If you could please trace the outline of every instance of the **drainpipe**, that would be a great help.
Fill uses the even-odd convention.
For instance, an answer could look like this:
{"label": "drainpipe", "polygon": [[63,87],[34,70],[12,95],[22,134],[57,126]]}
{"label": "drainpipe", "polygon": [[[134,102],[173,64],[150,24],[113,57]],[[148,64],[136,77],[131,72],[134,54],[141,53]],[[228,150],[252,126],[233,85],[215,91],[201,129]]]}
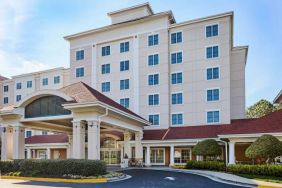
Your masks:
{"label": "drainpipe", "polygon": [[228,161],[227,163],[228,159],[227,148],[228,142],[225,141],[220,138],[218,141],[224,143],[225,145],[225,155],[226,163],[226,167],[228,165]]}

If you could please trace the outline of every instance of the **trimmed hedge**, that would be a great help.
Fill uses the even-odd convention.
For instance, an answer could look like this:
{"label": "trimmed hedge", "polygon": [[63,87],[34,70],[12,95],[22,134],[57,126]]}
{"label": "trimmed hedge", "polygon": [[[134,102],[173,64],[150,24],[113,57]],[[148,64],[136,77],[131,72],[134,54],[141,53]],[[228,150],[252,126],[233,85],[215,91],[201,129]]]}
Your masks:
{"label": "trimmed hedge", "polygon": [[187,168],[190,169],[195,169],[210,170],[221,171],[225,171],[226,167],[224,162],[212,161],[188,161],[186,165]]}
{"label": "trimmed hedge", "polygon": [[91,176],[97,176],[106,174],[106,166],[105,162],[97,160],[87,160],[71,159],[66,160],[24,160],[4,161],[0,161],[0,169],[2,173],[15,172],[17,171],[21,173],[22,176],[29,176],[62,177],[63,175],[67,175],[72,174],[70,175]]}
{"label": "trimmed hedge", "polygon": [[237,174],[257,175],[264,176],[271,176],[282,177],[282,165],[244,165],[238,164],[225,166],[225,162],[207,161],[188,161],[186,165],[187,170],[188,169],[197,169],[206,170],[219,171],[223,171],[228,173]]}

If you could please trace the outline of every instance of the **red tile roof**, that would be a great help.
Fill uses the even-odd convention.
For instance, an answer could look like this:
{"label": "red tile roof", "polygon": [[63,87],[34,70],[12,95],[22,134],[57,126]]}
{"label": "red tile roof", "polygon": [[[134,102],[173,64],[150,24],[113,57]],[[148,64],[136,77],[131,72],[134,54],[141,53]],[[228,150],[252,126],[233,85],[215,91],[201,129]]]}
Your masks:
{"label": "red tile roof", "polygon": [[50,143],[67,143],[68,141],[68,136],[65,134],[57,134],[55,135],[38,135],[30,137],[25,139],[25,144],[33,144]]}
{"label": "red tile roof", "polygon": [[241,134],[245,134],[268,133],[282,133],[282,110],[279,110],[263,117],[255,119],[251,119],[231,120],[231,124],[217,125],[188,126],[176,127],[170,127],[169,129],[153,130],[144,130],[144,140],[160,140],[183,139],[188,139],[211,138],[216,138],[220,135]]}
{"label": "red tile roof", "polygon": [[86,84],[82,82],[78,82],[65,87],[60,89],[58,89],[74,99],[75,101],[72,102],[76,102],[78,103],[83,102],[92,102],[99,101],[117,109],[132,115],[143,120],[148,121],[146,120],[137,114],[121,105],[103,94],[96,90],[92,88]]}
{"label": "red tile roof", "polygon": [[0,81],[8,80],[9,79],[0,75]]}

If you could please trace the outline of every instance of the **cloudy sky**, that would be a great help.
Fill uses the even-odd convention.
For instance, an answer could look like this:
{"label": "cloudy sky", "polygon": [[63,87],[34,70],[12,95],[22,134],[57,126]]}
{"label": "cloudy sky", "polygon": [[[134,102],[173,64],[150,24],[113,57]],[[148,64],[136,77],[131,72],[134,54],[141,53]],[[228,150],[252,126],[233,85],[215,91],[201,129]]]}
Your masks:
{"label": "cloudy sky", "polygon": [[[51,68],[62,66],[68,68],[69,60],[68,42],[64,41],[63,36],[90,29],[110,24],[110,20],[105,13],[132,5],[147,2],[140,0],[102,0],[104,1],[93,0],[0,0],[0,75],[9,76]],[[249,45],[249,49],[248,60],[246,68],[246,100],[248,106],[262,98],[272,101],[282,87],[282,1],[256,0],[188,0],[176,0],[170,1],[158,0],[149,1],[155,12],[168,10],[172,10],[177,21],[179,22],[229,11],[234,11],[235,15],[234,40],[234,45]]]}

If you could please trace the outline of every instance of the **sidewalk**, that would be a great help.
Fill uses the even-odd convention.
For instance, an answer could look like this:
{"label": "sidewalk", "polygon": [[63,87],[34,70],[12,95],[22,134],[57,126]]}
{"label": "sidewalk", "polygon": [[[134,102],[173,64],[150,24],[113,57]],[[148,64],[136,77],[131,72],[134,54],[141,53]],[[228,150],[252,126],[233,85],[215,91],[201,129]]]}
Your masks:
{"label": "sidewalk", "polygon": [[247,187],[251,187],[268,188],[275,188],[280,187],[282,188],[282,184],[276,183],[266,182],[255,180],[244,178],[236,175],[220,172],[209,171],[201,170],[195,170],[179,169],[175,169],[167,167],[147,167],[141,169],[156,170],[160,170],[176,172],[180,172],[185,173],[194,174],[206,177],[218,182],[235,185]]}

